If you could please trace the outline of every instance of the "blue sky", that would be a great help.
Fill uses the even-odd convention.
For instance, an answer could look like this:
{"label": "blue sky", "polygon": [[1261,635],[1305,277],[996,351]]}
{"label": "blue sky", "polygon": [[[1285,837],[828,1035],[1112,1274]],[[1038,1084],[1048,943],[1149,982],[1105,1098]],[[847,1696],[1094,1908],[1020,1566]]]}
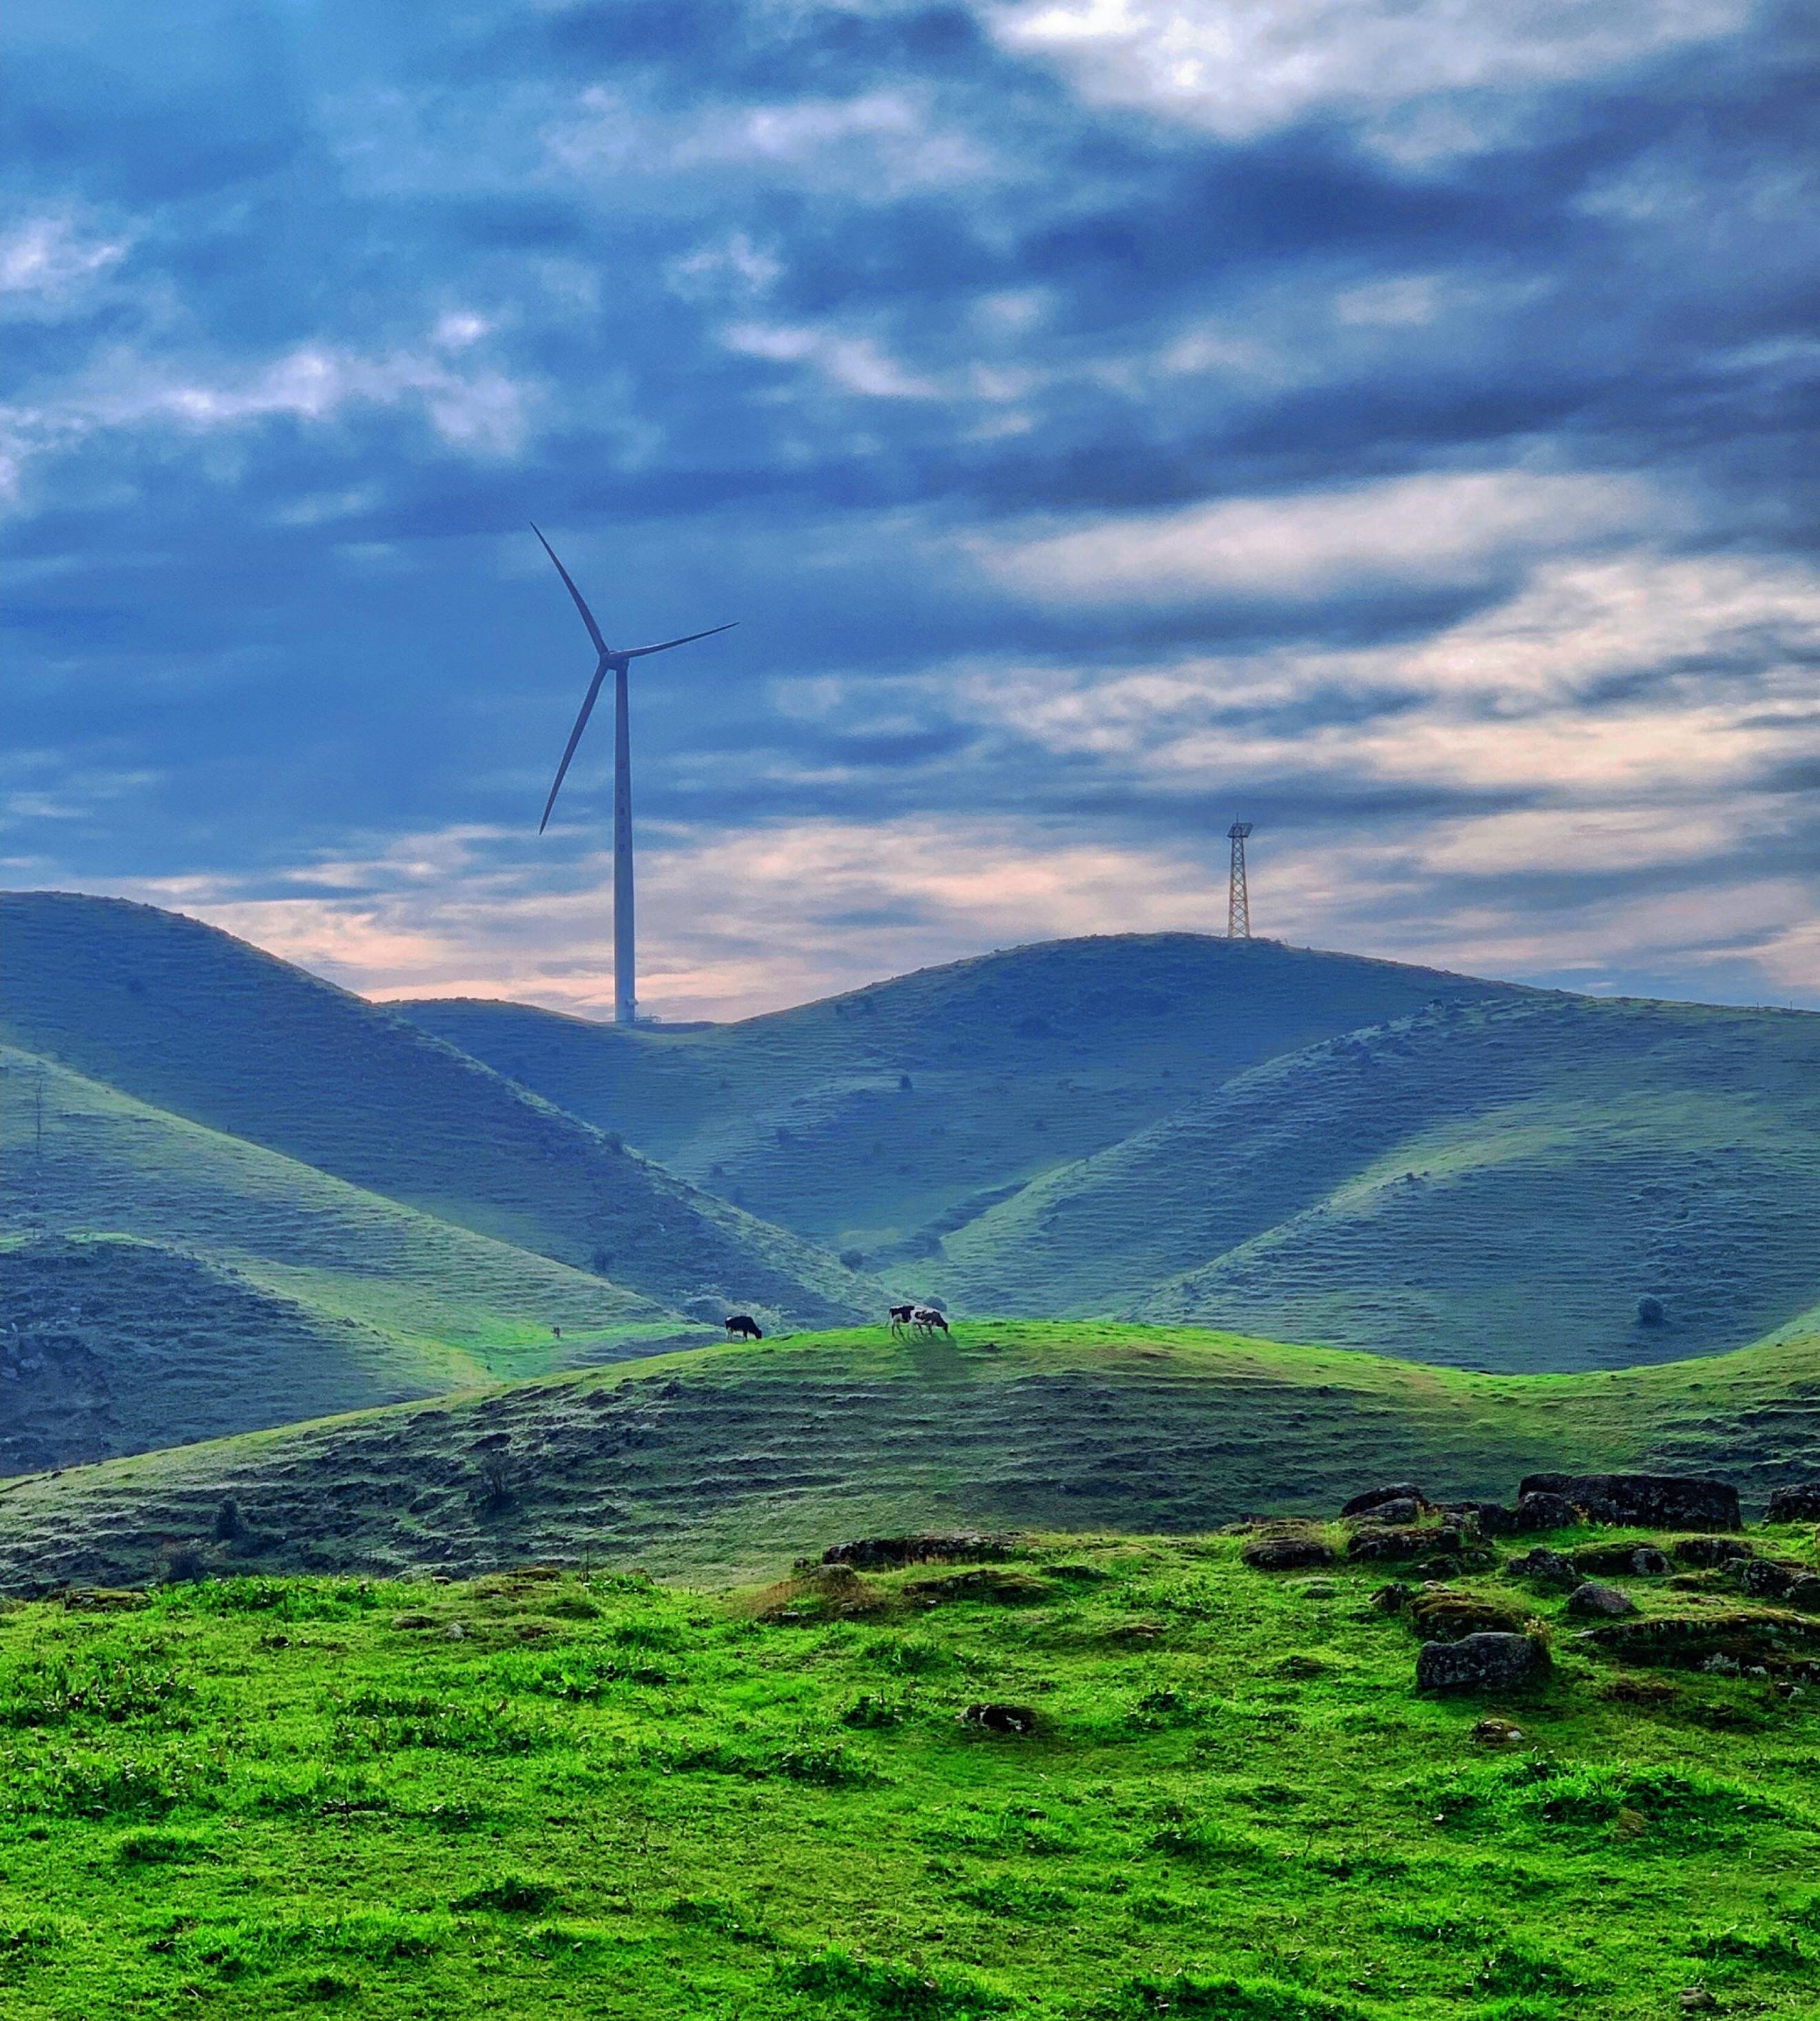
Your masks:
{"label": "blue sky", "polygon": [[8,371],[0,449],[9,526],[0,878],[169,903],[377,994],[500,992],[583,1009],[610,1002],[604,719],[541,840],[536,821],[592,656],[526,523],[545,526],[614,637],[634,642],[738,618],[739,630],[635,670],[643,1004],[669,1016],[731,1014],[1021,939],[1224,922],[1225,828],[1253,819],[1255,923],[1277,938],[1582,987],[1820,1005],[1820,611],[1815,17],[1750,0],[1014,0],[1009,5],[701,0],[384,9],[334,1],[106,10],[29,0],[13,17],[0,294]]}

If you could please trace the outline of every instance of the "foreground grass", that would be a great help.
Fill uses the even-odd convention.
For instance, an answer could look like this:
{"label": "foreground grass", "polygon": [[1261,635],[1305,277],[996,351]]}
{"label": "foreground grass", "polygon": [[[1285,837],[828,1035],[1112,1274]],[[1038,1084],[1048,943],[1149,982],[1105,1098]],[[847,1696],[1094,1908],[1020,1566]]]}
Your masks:
{"label": "foreground grass", "polygon": [[[719,1596],[663,1589],[636,1578],[511,1574],[459,1584],[253,1579],[173,1587],[108,1608],[40,1600],[0,1614],[0,2010],[15,2018],[351,2011],[366,2016],[926,2017],[1216,2016],[1225,2021],[1538,2021],[1670,2016],[1696,1986],[1740,2012],[1811,2015],[1820,1997],[1820,1804],[1811,1779],[1820,1689],[1788,1699],[1767,1682],[1698,1674],[1623,1679],[1555,1623],[1553,1681],[1518,1703],[1418,1699],[1409,1632],[1367,1604],[1379,1575],[1366,1568],[1276,1580],[1240,1566],[1236,1538],[1172,1542],[1094,1536],[1036,1543],[956,1584],[952,1564]],[[981,1700],[1033,1709],[1036,1733],[1003,1737],[963,1721]],[[1491,1573],[1464,1585],[1545,1616],[1553,1608]],[[1488,1748],[1472,1732],[1488,1711],[1519,1722],[1522,1740]]]}

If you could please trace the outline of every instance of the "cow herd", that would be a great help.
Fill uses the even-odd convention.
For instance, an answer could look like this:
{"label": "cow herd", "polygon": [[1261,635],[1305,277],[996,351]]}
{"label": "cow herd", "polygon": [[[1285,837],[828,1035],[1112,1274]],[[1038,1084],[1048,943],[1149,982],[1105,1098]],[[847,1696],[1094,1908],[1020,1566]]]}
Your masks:
{"label": "cow herd", "polygon": [[[893,1338],[901,1338],[907,1336],[930,1337],[937,1333],[948,1336],[950,1328],[943,1312],[932,1305],[906,1302],[889,1307],[889,1326]],[[729,1339],[763,1340],[763,1330],[752,1314],[741,1313],[726,1316],[723,1323]]]}

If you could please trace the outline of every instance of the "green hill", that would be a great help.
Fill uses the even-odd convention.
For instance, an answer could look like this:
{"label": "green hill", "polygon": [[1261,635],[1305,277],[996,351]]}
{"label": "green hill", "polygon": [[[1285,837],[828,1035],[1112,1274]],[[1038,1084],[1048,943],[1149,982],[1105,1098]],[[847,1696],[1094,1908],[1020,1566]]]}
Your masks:
{"label": "green hill", "polygon": [[0,1473],[179,1442],[449,1389],[496,1375],[527,1375],[674,1344],[694,1331],[690,1321],[610,1282],[417,1212],[255,1145],[172,1116],[33,1056],[0,1047],[0,1341],[10,1325],[33,1373],[21,1376],[18,1356],[0,1360]]}
{"label": "green hill", "polygon": [[1108,937],[1033,945],[919,972],[832,999],[733,1025],[673,1031],[613,1026],[517,1005],[476,1001],[418,1001],[395,1007],[429,1031],[752,1211],[876,1265],[930,1255],[941,1236],[1035,1175],[1119,1141],[1260,1061],[1338,1032],[1400,1017],[1434,1000],[1453,1003],[1513,993],[1506,987],[1391,963],[1181,934]]}
{"label": "green hill", "polygon": [[[1235,1537],[1162,1539],[1094,1534],[1035,1537],[903,1568],[820,1575],[723,1597],[537,1568],[467,1582],[257,1579],[20,1605],[0,1619],[0,2005],[11,2021],[346,2013],[367,2021],[1665,2021],[1684,2015],[1813,2016],[1820,1699],[1785,1657],[1770,1679],[1619,1659],[1585,1637],[1569,1605],[1511,1575],[1518,1546],[1457,1581],[1449,1608],[1489,1611],[1552,1649],[1545,1678],[1487,1698],[1419,1693],[1418,1622],[1372,1604],[1384,1567],[1344,1562],[1312,1579],[1251,1571]],[[1724,1596],[1629,1577],[1643,1624],[1724,1613]],[[1782,1534],[1751,1542],[1813,1564],[1812,1543]]]}
{"label": "green hill", "polygon": [[1725,1357],[1585,1376],[1486,1376],[1204,1332],[1090,1324],[961,1325],[954,1342],[892,1342],[879,1328],[643,1360],[16,1481],[0,1490],[0,1590],[65,1579],[115,1584],[152,1577],[173,1545],[206,1542],[221,1498],[234,1497],[257,1539],[221,1560],[245,1568],[468,1571],[548,1557],[678,1572],[747,1575],[843,1535],[999,1525],[1197,1531],[1261,1509],[1330,1511],[1360,1485],[1415,1477],[1441,1494],[1502,1496],[1529,1470],[1636,1465],[1724,1473],[1753,1498],[1820,1471],[1820,1338],[1801,1334]]}
{"label": "green hill", "polygon": [[555,1109],[410,1024],[213,929],[151,907],[53,893],[0,896],[0,1036],[155,1108],[260,1146],[428,1214],[599,1275],[661,1305],[716,1322],[733,1305],[790,1322],[824,1324],[874,1306],[871,1288],[803,1240],[705,1196],[583,1121]]}
{"label": "green hill", "polygon": [[[1269,1063],[1116,1146],[1043,1178],[948,1238],[939,1282],[970,1309],[1098,1314],[1219,1324],[1462,1365],[1516,1370],[1608,1367],[1714,1352],[1759,1338],[1812,1305],[1820,1291],[1820,1018],[1808,1014],[1542,995],[1435,1008]],[[1642,1300],[1659,1300],[1661,1315],[1639,1320]]]}

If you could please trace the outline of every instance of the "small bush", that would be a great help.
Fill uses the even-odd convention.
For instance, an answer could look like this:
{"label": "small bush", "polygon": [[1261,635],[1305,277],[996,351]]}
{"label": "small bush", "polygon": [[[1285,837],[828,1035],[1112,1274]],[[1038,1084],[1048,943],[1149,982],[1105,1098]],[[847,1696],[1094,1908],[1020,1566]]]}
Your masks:
{"label": "small bush", "polygon": [[231,1495],[224,1497],[217,1506],[212,1526],[212,1535],[217,1542],[229,1542],[241,1538],[245,1533],[246,1526],[235,1497]]}
{"label": "small bush", "polygon": [[1646,1295],[1637,1299],[1636,1319],[1639,1325],[1651,1327],[1659,1326],[1665,1323],[1666,1312],[1664,1302],[1660,1298],[1651,1295]]}

